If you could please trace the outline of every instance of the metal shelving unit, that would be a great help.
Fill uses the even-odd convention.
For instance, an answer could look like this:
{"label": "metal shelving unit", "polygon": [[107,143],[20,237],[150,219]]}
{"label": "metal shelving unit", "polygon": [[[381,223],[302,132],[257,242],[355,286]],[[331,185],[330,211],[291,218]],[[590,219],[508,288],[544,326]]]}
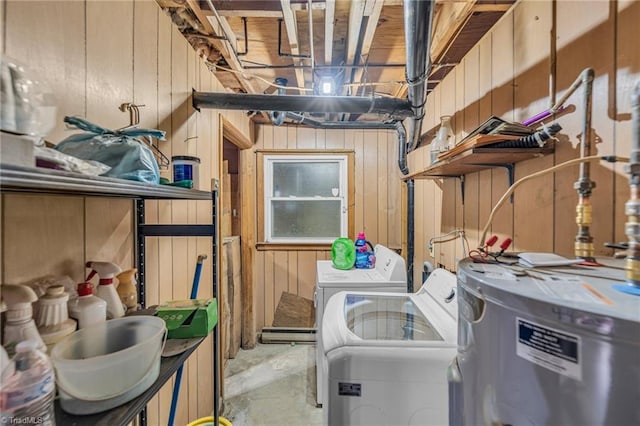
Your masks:
{"label": "metal shelving unit", "polygon": [[[158,237],[173,236],[180,237],[199,236],[212,238],[212,294],[217,301],[218,283],[217,268],[218,258],[217,236],[218,180],[212,181],[212,191],[210,192],[96,176],[87,176],[63,171],[15,166],[3,165],[0,169],[0,193],[25,193],[59,195],[72,195],[86,197],[110,197],[131,199],[135,201],[136,259],[139,278],[138,291],[138,299],[144,308],[145,296],[145,261],[146,237]],[[111,419],[118,418],[130,420],[139,413],[140,425],[146,425],[146,403],[160,388],[196,348],[183,354],[162,360],[161,375],[148,391],[131,402],[103,413],[90,416],[71,416],[62,412],[57,406],[56,415],[62,424],[109,424]],[[212,219],[210,224],[201,225],[193,224],[183,224],[149,225],[145,224],[145,200],[209,200],[212,204]],[[213,347],[214,367],[213,371],[214,395],[214,416],[217,424],[219,416],[219,394],[218,371],[219,361],[217,348],[219,343],[218,327],[217,323],[213,330]]]}

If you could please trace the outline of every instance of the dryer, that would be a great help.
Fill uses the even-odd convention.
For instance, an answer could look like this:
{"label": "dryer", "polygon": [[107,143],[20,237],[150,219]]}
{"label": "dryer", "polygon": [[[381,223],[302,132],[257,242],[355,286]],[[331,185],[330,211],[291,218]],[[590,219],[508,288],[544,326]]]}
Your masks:
{"label": "dryer", "polygon": [[322,344],[322,320],[325,306],[331,296],[341,291],[356,291],[360,290],[403,293],[407,292],[407,279],[405,261],[401,256],[392,250],[382,245],[375,245],[374,251],[376,258],[375,269],[359,269],[341,270],[334,267],[331,261],[317,261],[317,274],[314,301],[316,309],[316,400],[318,405],[322,404],[323,391],[322,387],[326,370],[326,361],[324,357],[324,350]]}
{"label": "dryer", "polygon": [[416,294],[358,292],[341,292],[331,298],[326,307],[323,322],[323,341],[327,364],[327,374],[323,410],[324,423],[332,425],[448,425],[447,368],[457,353],[457,302],[455,297],[456,277],[448,271],[436,269]]}

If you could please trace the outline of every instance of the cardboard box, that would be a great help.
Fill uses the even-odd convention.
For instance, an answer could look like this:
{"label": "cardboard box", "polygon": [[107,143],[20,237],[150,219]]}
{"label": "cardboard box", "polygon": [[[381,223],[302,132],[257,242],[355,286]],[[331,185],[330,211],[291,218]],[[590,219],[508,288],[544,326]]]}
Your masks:
{"label": "cardboard box", "polygon": [[165,321],[168,331],[168,338],[182,338],[205,337],[210,333],[217,322],[218,316],[216,299],[201,299],[170,301],[159,306],[157,316],[161,318]]}

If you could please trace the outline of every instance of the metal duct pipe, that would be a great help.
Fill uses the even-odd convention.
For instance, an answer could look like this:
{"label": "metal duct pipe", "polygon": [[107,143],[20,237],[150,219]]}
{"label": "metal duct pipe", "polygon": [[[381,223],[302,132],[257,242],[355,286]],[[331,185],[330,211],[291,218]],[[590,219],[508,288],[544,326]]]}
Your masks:
{"label": "metal duct pipe", "polygon": [[[280,111],[272,111],[268,114],[273,124],[277,126],[281,125],[284,121],[287,113]],[[285,78],[279,77],[275,79],[275,84],[279,86],[277,90],[277,95],[286,95],[286,91],[285,87],[289,81]]]}
{"label": "metal duct pipe", "polygon": [[195,109],[206,108],[236,110],[267,111],[306,112],[328,113],[385,114],[390,116],[393,120],[406,118],[412,115],[412,110],[408,102],[396,98],[370,97],[331,96],[317,96],[295,95],[277,96],[258,94],[240,94],[209,92],[199,92],[194,90],[192,94],[192,102]]}
{"label": "metal duct pipe", "polygon": [[632,133],[632,142],[630,160],[627,170],[630,176],[630,199],[625,206],[625,212],[627,216],[627,221],[625,225],[625,233],[628,238],[628,246],[625,269],[628,286],[618,289],[633,294],[640,295],[640,81],[635,86],[632,98],[632,118],[633,122]]}
{"label": "metal duct pipe", "polygon": [[435,1],[405,0],[404,5],[405,39],[406,47],[406,76],[409,87],[408,92],[408,98],[412,108],[413,116],[409,124],[408,153],[416,148],[419,141],[424,113],[424,107],[426,100],[426,84],[431,66],[430,61],[431,32],[433,21],[433,14],[435,7]]}
{"label": "metal duct pipe", "polygon": [[407,163],[407,142],[406,131],[404,126],[402,122],[398,121],[396,124],[396,130],[398,134],[398,145],[399,149],[398,156],[398,165],[400,170],[403,175],[408,175],[409,171]]}
{"label": "metal duct pipe", "polygon": [[306,125],[310,127],[319,128],[344,129],[396,129],[397,125],[396,122],[369,122],[347,121],[319,121],[305,116],[301,114],[291,112],[287,112],[286,117],[292,120],[296,123]]}
{"label": "metal duct pipe", "polygon": [[407,166],[406,151],[407,144],[405,127],[401,121],[389,122],[356,122],[343,121],[323,122],[312,119],[296,113],[289,112],[286,116],[297,123],[317,128],[348,129],[395,129],[398,136],[398,164],[401,171],[404,175],[408,174],[409,170]]}

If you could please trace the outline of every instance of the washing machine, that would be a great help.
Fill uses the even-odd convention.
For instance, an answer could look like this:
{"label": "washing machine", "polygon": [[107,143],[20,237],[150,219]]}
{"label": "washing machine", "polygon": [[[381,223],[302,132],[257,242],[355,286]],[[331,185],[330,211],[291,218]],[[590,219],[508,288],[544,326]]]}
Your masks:
{"label": "washing machine", "polygon": [[374,250],[376,258],[375,269],[362,269],[340,270],[334,267],[331,261],[317,261],[316,289],[314,297],[316,312],[316,381],[317,385],[316,400],[318,405],[322,405],[323,385],[326,369],[326,361],[324,357],[324,350],[322,344],[322,320],[325,306],[331,296],[341,291],[356,291],[360,290],[403,293],[407,292],[407,279],[405,262],[403,258],[393,250],[381,245],[375,245]]}
{"label": "washing machine", "polygon": [[467,259],[461,262],[458,269],[459,335],[459,352],[450,369],[451,409],[451,425],[506,424],[521,425],[640,425],[640,297],[619,291],[626,288],[624,260],[600,259],[601,267],[576,266],[550,267],[517,270],[499,265],[478,265]]}
{"label": "washing machine", "polygon": [[327,304],[323,321],[323,343],[328,366],[323,408],[324,423],[330,425],[448,425],[448,405],[447,368],[457,353],[457,321],[456,276],[447,271],[436,268],[416,294],[357,292],[341,292],[332,297]]}

